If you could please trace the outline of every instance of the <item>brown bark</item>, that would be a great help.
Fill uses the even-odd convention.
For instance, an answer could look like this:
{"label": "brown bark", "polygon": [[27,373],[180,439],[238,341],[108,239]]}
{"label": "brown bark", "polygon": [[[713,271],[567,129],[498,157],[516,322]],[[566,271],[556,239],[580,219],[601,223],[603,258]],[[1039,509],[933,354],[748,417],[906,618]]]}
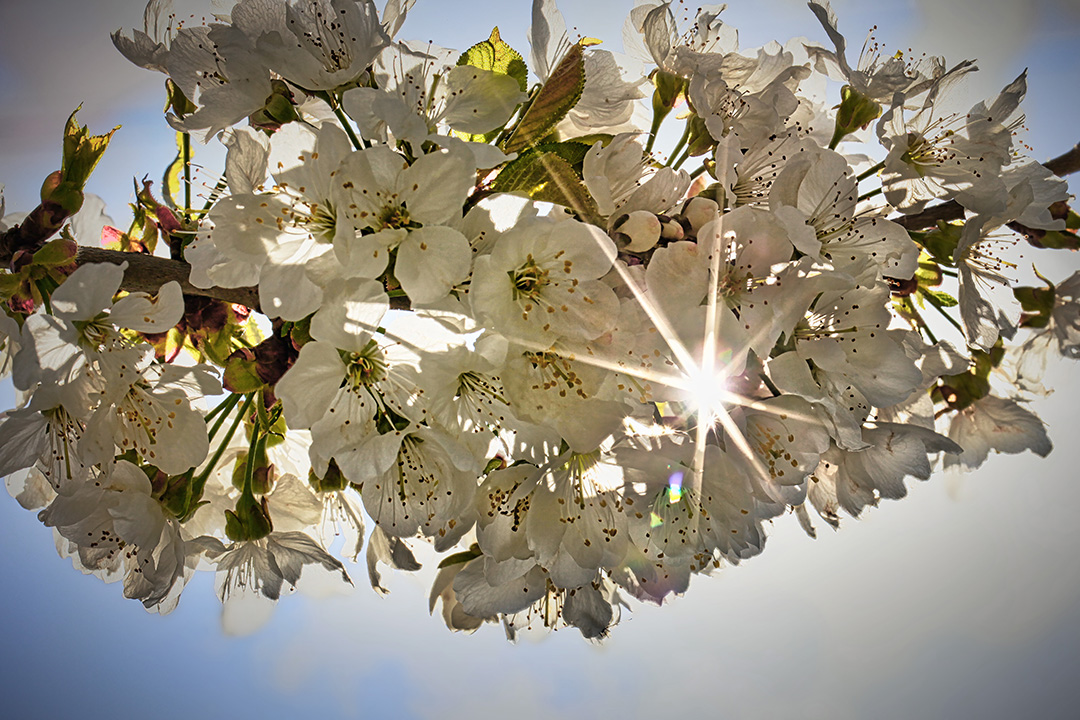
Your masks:
{"label": "brown bark", "polygon": [[[908,230],[919,230],[935,226],[939,220],[947,222],[953,220],[964,219],[964,209],[954,201],[950,201],[930,207],[918,213],[902,217],[894,220]],[[1080,143],[1067,152],[1046,162],[1044,166],[1060,177],[1075,173],[1080,171]]]}
{"label": "brown bark", "polygon": [[[137,253],[131,253],[79,246],[77,258],[78,265],[104,262],[116,264],[128,263],[121,290],[156,293],[166,282],[177,281],[185,294],[201,296],[243,305],[259,312],[258,287],[226,288],[197,288],[189,282],[190,267],[186,262]],[[9,265],[13,254],[20,249],[36,249],[53,233],[57,218],[42,205],[34,211],[22,227],[17,226],[0,235],[0,264]],[[964,218],[963,208],[953,200],[895,220],[910,231],[933,227],[940,220],[948,221]],[[1080,143],[1067,152],[1047,162],[1045,166],[1060,177],[1080,171]],[[410,309],[408,298],[391,298],[390,304],[392,309]],[[42,222],[46,217],[53,222]]]}
{"label": "brown bark", "polygon": [[[121,287],[122,290],[155,293],[165,284],[171,281],[179,282],[184,294],[201,296],[245,306],[260,312],[257,287],[224,288],[199,288],[189,282],[190,265],[185,262],[138,253],[131,253],[80,246],[76,261],[79,265],[98,263],[128,264]],[[390,298],[390,308],[395,309],[410,309],[408,298]]]}
{"label": "brown bark", "polygon": [[202,296],[246,306],[254,310],[259,310],[258,291],[257,287],[225,288],[216,287],[207,289],[196,287],[189,282],[190,266],[185,262],[139,253],[133,253],[79,246],[76,262],[80,265],[96,263],[128,264],[121,287],[122,290],[156,293],[162,285],[172,281],[178,282],[184,294]]}

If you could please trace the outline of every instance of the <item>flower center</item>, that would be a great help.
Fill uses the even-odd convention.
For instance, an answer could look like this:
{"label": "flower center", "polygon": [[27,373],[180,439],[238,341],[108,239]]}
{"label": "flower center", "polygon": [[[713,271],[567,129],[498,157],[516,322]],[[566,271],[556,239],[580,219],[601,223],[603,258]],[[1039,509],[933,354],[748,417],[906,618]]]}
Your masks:
{"label": "flower center", "polygon": [[317,241],[327,243],[331,243],[334,237],[336,226],[336,213],[332,205],[328,202],[313,207],[308,225],[308,229]]}
{"label": "flower center", "polygon": [[408,211],[404,206],[385,206],[379,216],[379,220],[383,229],[391,228],[396,229],[408,227],[411,221]]}
{"label": "flower center", "polygon": [[514,301],[522,299],[535,300],[543,287],[549,284],[548,270],[540,268],[535,262],[530,253],[523,265],[517,269],[508,273],[513,286],[513,297]]}
{"label": "flower center", "polygon": [[344,358],[347,365],[347,373],[350,384],[353,389],[358,389],[364,386],[372,386],[387,377],[387,366],[381,350],[375,340],[371,340],[364,348],[357,352],[347,353]]}

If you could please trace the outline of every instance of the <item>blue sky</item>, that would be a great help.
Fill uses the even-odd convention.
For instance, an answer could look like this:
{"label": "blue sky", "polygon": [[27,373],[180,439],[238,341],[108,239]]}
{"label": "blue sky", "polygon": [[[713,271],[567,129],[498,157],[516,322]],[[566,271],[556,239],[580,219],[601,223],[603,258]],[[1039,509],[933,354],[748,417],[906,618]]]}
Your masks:
{"label": "blue sky", "polygon": [[[603,647],[588,646],[573,630],[511,646],[493,625],[472,636],[452,635],[426,611],[427,574],[387,577],[393,594],[381,600],[368,590],[362,569],[350,568],[358,587],[349,596],[285,598],[268,626],[251,638],[223,637],[211,577],[195,577],[176,612],[162,619],[121,598],[120,588],[81,575],[55,554],[50,531],[12,501],[0,502],[0,616],[5,617],[0,675],[8,717],[161,718],[317,714],[327,717],[464,718],[612,715],[627,717],[674,715],[765,718],[1072,717],[1080,697],[1080,571],[1077,567],[1080,445],[1071,441],[1077,396],[1076,365],[1061,363],[1052,370],[1057,394],[1039,407],[1057,447],[1048,459],[996,456],[980,471],[954,484],[939,476],[912,486],[909,498],[868,511],[863,519],[811,541],[787,518],[777,519],[766,554],[743,565],[694,582],[690,594],[660,609],[636,605]],[[96,132],[124,124],[91,184],[123,224],[132,176],[159,175],[171,153],[171,134],[160,115],[162,77],[130,66],[112,48],[107,31],[141,25],[142,2],[121,0],[14,2],[0,3],[0,181],[7,184],[8,210],[29,209],[41,179],[58,164],[60,130],[68,112],[83,101],[82,119]],[[982,69],[973,100],[991,94],[1030,66],[1026,141],[1043,160],[1079,142],[1080,12],[1067,0],[1005,1],[899,0],[879,9],[853,1],[833,3],[855,51],[872,24],[890,47],[979,59]],[[525,51],[527,2],[420,2],[401,35],[464,48],[499,25],[505,40]],[[795,0],[734,1],[726,13],[747,47],[799,35],[826,40],[809,11]],[[631,3],[562,3],[568,26],[619,49],[622,18]],[[1043,262],[1060,278],[1080,267],[1073,255],[1054,255]]]}

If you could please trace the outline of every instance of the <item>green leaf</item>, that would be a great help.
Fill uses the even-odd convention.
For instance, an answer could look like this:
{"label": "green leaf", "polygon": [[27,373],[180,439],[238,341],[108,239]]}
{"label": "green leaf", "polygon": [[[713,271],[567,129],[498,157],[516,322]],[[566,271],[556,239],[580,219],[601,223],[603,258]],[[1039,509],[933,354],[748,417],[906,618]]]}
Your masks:
{"label": "green leaf", "polygon": [[1075,251],[1080,250],[1080,238],[1076,233],[1067,231],[1046,231],[1044,235],[1037,240],[1039,246],[1050,249],[1066,249]]}
{"label": "green leaf", "polygon": [[63,156],[61,173],[64,182],[73,184],[81,190],[105,151],[113,134],[118,130],[119,125],[106,135],[90,136],[87,126],[80,126],[74,117],[82,105],[70,115],[65,128],[63,146]]}
{"label": "green leaf", "polygon": [[61,267],[74,264],[77,253],[77,244],[69,233],[64,233],[59,237],[47,243],[33,254],[33,264],[45,267]]}
{"label": "green leaf", "polygon": [[508,153],[521,151],[542,141],[578,102],[584,89],[585,77],[583,43],[573,45],[551,74],[547,81],[533,97],[517,126],[502,149]]}
{"label": "green leaf", "polygon": [[[162,180],[162,196],[167,206],[174,209],[183,207],[182,188],[184,163],[183,150],[183,141],[184,133],[176,132],[177,155],[165,170]],[[195,154],[189,150],[192,155]]]}
{"label": "green leaf", "polygon": [[163,112],[167,112],[171,110],[181,119],[197,110],[197,107],[171,79],[166,79],[166,87],[167,99]]}
{"label": "green leaf", "polygon": [[573,142],[584,144],[591,148],[597,142],[601,142],[603,147],[607,147],[613,139],[614,135],[607,133],[595,133],[586,135],[574,137]]}
{"label": "green leaf", "polygon": [[1000,338],[996,344],[989,352],[973,351],[972,356],[972,363],[968,371],[955,375],[941,377],[942,385],[934,389],[934,393],[956,410],[962,410],[990,393],[989,375],[993,368],[998,366],[1004,357],[1004,346]]}
{"label": "green leaf", "polygon": [[938,262],[948,266],[954,266],[953,259],[953,254],[960,238],[963,229],[963,225],[939,222],[937,229],[914,239]]}
{"label": "green leaf", "polygon": [[23,274],[14,274],[2,273],[0,276],[0,300],[6,301],[13,296],[23,288],[24,278]]}
{"label": "green leaf", "polygon": [[443,559],[438,565],[438,569],[442,569],[453,565],[465,563],[483,555],[478,545],[474,543],[468,550],[452,554]]}
{"label": "green leaf", "polygon": [[231,354],[224,363],[223,386],[231,392],[239,394],[247,394],[261,389],[265,384],[259,376],[257,370],[257,361],[252,350],[243,348]]}
{"label": "green leaf", "polygon": [[920,292],[932,299],[931,302],[939,307],[946,308],[958,305],[958,300],[947,293],[920,286]]}
{"label": "green leaf", "polygon": [[1025,312],[1048,313],[1054,308],[1055,293],[1054,288],[1017,287],[1013,289],[1014,295]]}
{"label": "green leaf", "polygon": [[570,141],[545,143],[536,146],[529,152],[548,152],[556,154],[575,170],[579,177],[581,177],[584,159],[592,146],[575,140]]}
{"label": "green leaf", "polygon": [[599,215],[595,201],[579,176],[565,159],[558,152],[530,150],[506,165],[492,183],[491,191],[522,194],[534,200],[550,202],[568,207],[588,222],[595,222]]}
{"label": "green leaf", "polygon": [[521,55],[509,45],[502,41],[497,26],[492,31],[489,39],[476,44],[463,53],[459,59],[457,65],[467,65],[509,76],[518,80],[521,91],[525,92],[527,88],[527,67]]}
{"label": "green leaf", "polygon": [[939,265],[931,260],[928,255],[924,253],[920,258],[918,268],[915,274],[915,278],[919,281],[919,285],[925,287],[937,286],[942,283],[944,276]]}
{"label": "green leaf", "polygon": [[1021,305],[1024,312],[1020,321],[1020,327],[1039,328],[1044,328],[1049,325],[1055,304],[1056,291],[1053,285],[1048,283],[1048,287],[1019,287],[1013,288],[1014,295]]}
{"label": "green leaf", "polygon": [[1080,230],[1080,214],[1078,214],[1074,211],[1070,209],[1065,219],[1066,221],[1066,230]]}

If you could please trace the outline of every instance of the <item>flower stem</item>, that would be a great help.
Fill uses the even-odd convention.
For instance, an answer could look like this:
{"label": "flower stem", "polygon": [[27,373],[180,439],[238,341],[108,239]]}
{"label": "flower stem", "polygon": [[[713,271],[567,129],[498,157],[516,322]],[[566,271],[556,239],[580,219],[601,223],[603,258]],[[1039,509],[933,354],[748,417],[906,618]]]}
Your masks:
{"label": "flower stem", "polygon": [[881,189],[880,187],[875,189],[861,195],[857,199],[857,201],[862,201],[883,193],[882,187]]}
{"label": "flower stem", "polygon": [[922,288],[918,289],[928,303],[937,309],[942,316],[964,337],[966,337],[963,327],[949,314],[941,303],[939,299]]}
{"label": "flower stem", "polygon": [[195,508],[191,507],[201,499],[202,491],[209,476],[217,464],[239,426],[248,412],[255,397],[255,393],[251,393],[246,396],[245,402],[210,461],[204,469],[195,479],[192,484],[191,497],[185,519],[190,516]]}
{"label": "flower stem", "polygon": [[220,414],[221,416],[217,418],[217,421],[208,433],[210,439],[212,440],[218,430],[223,423],[225,417],[237,403],[242,396],[238,394],[232,393],[229,398],[220,403],[205,416],[204,420],[208,423]]}
{"label": "flower stem", "polygon": [[690,173],[690,179],[692,180],[697,178],[707,170],[707,167],[703,164],[702,166]]}
{"label": "flower stem", "polygon": [[[255,466],[259,448],[261,442],[265,442],[265,436],[261,422],[255,422],[253,424],[250,444],[246,462],[244,484],[242,494],[247,496],[254,497],[252,488]],[[257,416],[261,416],[261,411]]]}
{"label": "flower stem", "polygon": [[688,147],[681,155],[671,166],[673,169],[678,170],[681,166],[690,156],[690,151]]}
{"label": "flower stem", "polygon": [[766,387],[772,394],[775,398],[782,394],[765,372],[758,373],[760,379]]}
{"label": "flower stem", "polygon": [[659,128],[664,119],[667,115],[667,113],[658,113],[654,111],[653,118],[645,148],[645,154],[651,152],[655,142]]}
{"label": "flower stem", "polygon": [[353,129],[349,120],[336,100],[329,91],[320,91],[314,94],[325,101],[330,106],[356,150],[365,149],[369,147],[367,143],[358,137]]}
{"label": "flower stem", "polygon": [[880,170],[884,168],[885,163],[882,161],[857,176],[856,181],[860,182],[865,179],[876,173]]}
{"label": "flower stem", "polygon": [[905,303],[909,312],[910,312],[917,322],[920,330],[925,334],[927,338],[932,344],[936,344],[938,341],[934,334],[929,328],[929,327],[915,306],[910,297],[905,298]]}
{"label": "flower stem", "polygon": [[681,137],[671,151],[667,162],[664,166],[672,166],[672,160],[682,151],[688,140],[691,127],[691,125],[688,121],[685,125],[685,129]]}
{"label": "flower stem", "polygon": [[189,133],[182,133],[182,146],[184,181],[184,213],[187,219],[190,220],[191,208],[191,190],[192,186],[191,167],[191,142]]}

